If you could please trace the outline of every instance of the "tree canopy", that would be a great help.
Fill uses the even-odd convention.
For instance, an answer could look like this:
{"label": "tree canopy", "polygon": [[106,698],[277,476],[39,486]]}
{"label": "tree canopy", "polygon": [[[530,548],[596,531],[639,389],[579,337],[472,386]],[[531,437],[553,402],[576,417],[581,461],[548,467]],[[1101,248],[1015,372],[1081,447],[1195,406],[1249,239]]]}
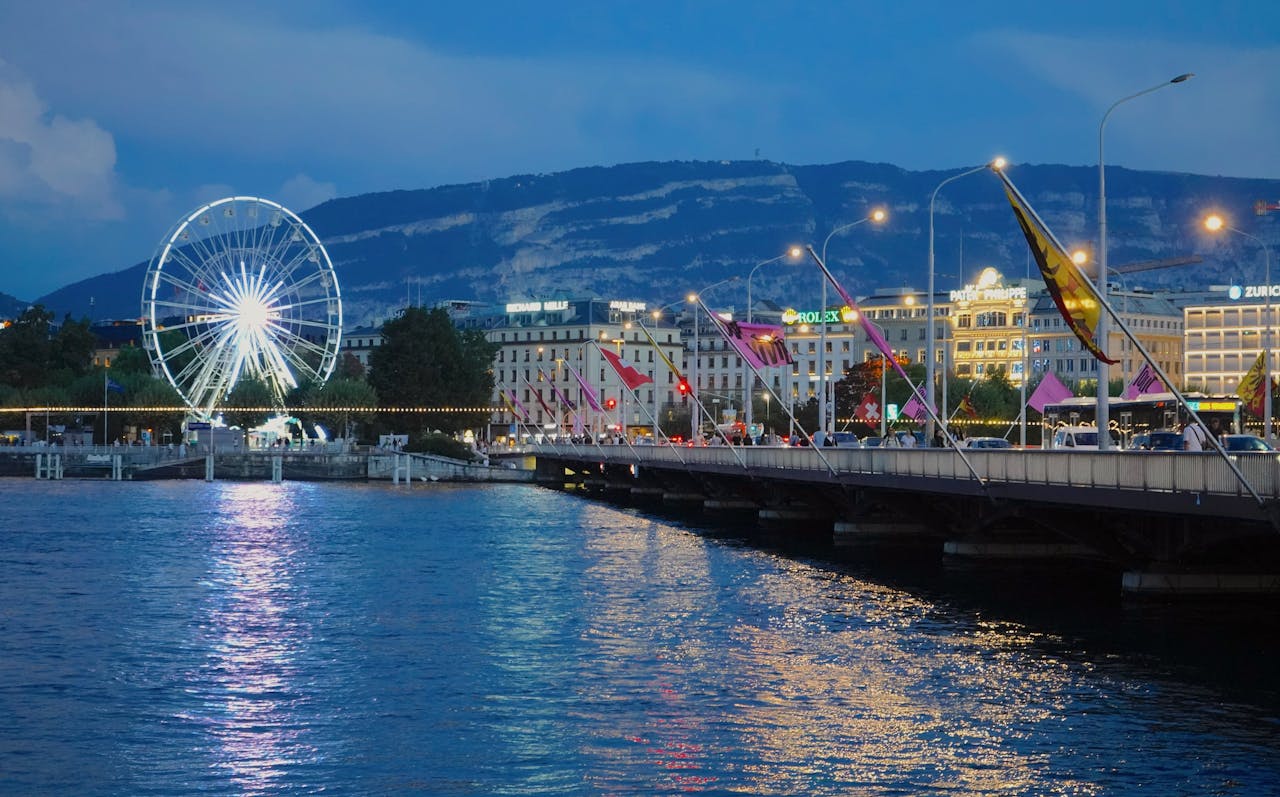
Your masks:
{"label": "tree canopy", "polygon": [[458,332],[445,310],[410,307],[382,327],[383,344],[370,353],[368,380],[384,407],[426,407],[453,410],[448,412],[398,417],[393,425],[418,434],[429,428],[455,431],[483,422],[486,412],[461,412],[456,408],[485,407],[490,403],[493,387],[492,361],[498,347],[486,341],[480,331]]}

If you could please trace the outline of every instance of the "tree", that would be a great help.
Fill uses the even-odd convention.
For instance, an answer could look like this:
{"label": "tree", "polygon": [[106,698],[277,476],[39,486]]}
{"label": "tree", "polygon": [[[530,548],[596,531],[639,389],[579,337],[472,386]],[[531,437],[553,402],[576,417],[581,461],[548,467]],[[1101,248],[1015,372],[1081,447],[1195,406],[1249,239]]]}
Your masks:
{"label": "tree", "polygon": [[365,380],[367,370],[358,358],[350,352],[343,352],[342,356],[334,373],[334,376],[339,379],[352,380]]}
{"label": "tree", "polygon": [[112,374],[134,374],[151,375],[152,371],[150,360],[145,351],[138,347],[131,345],[127,345],[121,348],[111,364]]}
{"label": "tree", "polygon": [[372,387],[362,380],[350,379],[332,379],[309,396],[304,409],[300,412],[308,422],[321,424],[335,436],[352,437],[354,425],[366,423],[373,419],[375,410],[378,405],[378,397]]}
{"label": "tree", "polygon": [[0,332],[0,382],[25,390],[47,384],[48,367],[52,348],[49,331],[54,314],[40,305],[34,305],[26,310],[12,325]]}
{"label": "tree", "polygon": [[274,403],[274,395],[270,387],[263,381],[256,378],[240,378],[222,402],[228,409],[223,419],[230,426],[239,426],[242,430],[247,445],[248,431],[252,428],[260,425],[272,414],[268,408]]}
{"label": "tree", "polygon": [[64,372],[73,377],[84,375],[90,370],[94,351],[97,346],[97,340],[93,333],[88,318],[76,322],[67,313],[50,346],[48,367],[51,372]]}
{"label": "tree", "polygon": [[[482,407],[488,405],[493,391],[492,361],[497,349],[496,345],[488,343],[477,330],[459,335],[445,310],[411,307],[382,327],[383,344],[371,352],[368,381],[375,391],[382,406],[443,408]],[[421,434],[428,426],[454,432],[484,421],[485,412],[454,412],[419,416],[405,424],[411,433]]]}

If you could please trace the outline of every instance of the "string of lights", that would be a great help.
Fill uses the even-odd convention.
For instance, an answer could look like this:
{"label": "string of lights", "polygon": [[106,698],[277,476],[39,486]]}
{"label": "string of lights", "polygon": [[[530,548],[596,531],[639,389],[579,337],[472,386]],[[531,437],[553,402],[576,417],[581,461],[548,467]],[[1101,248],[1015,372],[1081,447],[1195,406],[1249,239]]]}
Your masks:
{"label": "string of lights", "polygon": [[[468,413],[483,413],[504,412],[504,408],[495,406],[481,407],[377,407],[314,406],[291,408],[265,407],[214,407],[209,410],[210,414],[241,412],[262,412],[292,414],[312,412],[373,412],[395,414]],[[0,413],[68,413],[137,412],[159,412],[188,413],[192,408],[185,406],[132,406],[128,407],[52,406],[33,406],[29,407],[0,407]]]}

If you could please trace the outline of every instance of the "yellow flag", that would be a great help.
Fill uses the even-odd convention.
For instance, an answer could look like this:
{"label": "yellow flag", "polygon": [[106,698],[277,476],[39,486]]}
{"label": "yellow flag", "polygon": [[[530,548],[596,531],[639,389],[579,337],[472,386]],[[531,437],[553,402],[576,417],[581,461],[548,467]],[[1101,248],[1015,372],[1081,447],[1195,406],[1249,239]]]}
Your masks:
{"label": "yellow flag", "polygon": [[1002,181],[1018,222],[1031,249],[1047,288],[1065,321],[1086,350],[1101,361],[1114,364],[1118,361],[1109,359],[1098,343],[1096,335],[1102,312],[1102,303],[1092,282],[1084,275],[1002,170],[994,169]]}
{"label": "yellow flag", "polygon": [[1260,353],[1255,363],[1243,377],[1238,387],[1237,393],[1253,414],[1260,416],[1264,413],[1265,400],[1264,387],[1265,378],[1264,374],[1265,368],[1263,353]]}

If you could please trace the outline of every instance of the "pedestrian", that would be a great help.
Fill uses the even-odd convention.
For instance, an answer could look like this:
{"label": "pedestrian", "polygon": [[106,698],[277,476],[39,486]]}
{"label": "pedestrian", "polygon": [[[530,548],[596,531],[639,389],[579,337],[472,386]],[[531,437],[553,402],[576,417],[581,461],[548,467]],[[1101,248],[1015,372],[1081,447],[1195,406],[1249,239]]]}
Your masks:
{"label": "pedestrian", "polygon": [[1183,448],[1187,451],[1200,452],[1204,450],[1207,443],[1206,431],[1199,423],[1189,422],[1183,427]]}

